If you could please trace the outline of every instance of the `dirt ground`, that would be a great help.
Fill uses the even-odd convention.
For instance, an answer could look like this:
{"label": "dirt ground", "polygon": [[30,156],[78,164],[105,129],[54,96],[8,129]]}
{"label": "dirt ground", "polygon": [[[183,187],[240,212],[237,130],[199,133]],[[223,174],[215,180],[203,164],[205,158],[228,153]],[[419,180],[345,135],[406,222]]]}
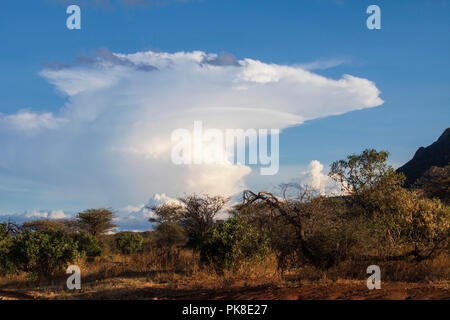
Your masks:
{"label": "dirt ground", "polygon": [[65,290],[53,290],[46,288],[20,289],[4,288],[0,289],[0,300],[49,299],[93,299],[97,300],[108,299],[118,300],[129,299],[168,300],[172,299],[189,300],[215,300],[219,299],[236,300],[363,300],[371,299],[398,300],[416,299],[421,300],[450,300],[450,290],[447,283],[439,284],[392,282],[383,282],[380,290],[368,290],[364,281],[343,281],[336,283],[313,283],[289,287],[263,286],[256,287],[234,286],[227,288],[212,288],[208,289],[202,288],[194,289],[183,286],[173,288],[142,282],[127,283],[126,279],[116,280],[112,282],[94,285],[88,285],[79,292],[69,292]]}

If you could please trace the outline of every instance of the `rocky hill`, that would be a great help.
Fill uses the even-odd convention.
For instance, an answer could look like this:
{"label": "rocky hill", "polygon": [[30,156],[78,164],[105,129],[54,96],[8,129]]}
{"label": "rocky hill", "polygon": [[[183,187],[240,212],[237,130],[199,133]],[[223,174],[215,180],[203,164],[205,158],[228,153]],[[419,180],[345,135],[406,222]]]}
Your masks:
{"label": "rocky hill", "polygon": [[439,138],[439,139],[429,146],[427,147],[420,147],[416,152],[413,158],[404,165],[396,170],[398,172],[403,172],[406,176],[405,186],[410,186],[416,182],[419,178],[423,176],[426,171],[432,167],[444,167],[450,164],[450,128],[447,128]]}

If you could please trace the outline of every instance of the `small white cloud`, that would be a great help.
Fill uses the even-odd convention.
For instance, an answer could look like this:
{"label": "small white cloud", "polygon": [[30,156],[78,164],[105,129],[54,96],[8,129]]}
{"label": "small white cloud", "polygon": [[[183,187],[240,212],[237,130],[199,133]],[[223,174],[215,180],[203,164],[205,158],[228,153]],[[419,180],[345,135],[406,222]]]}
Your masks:
{"label": "small white cloud", "polygon": [[33,131],[35,132],[42,129],[55,130],[62,126],[64,124],[69,120],[55,117],[51,112],[39,113],[23,110],[14,114],[8,115],[0,115],[0,122],[1,128],[5,129],[9,129],[28,132]]}
{"label": "small white cloud", "polygon": [[322,70],[331,68],[346,64],[349,60],[346,58],[336,58],[332,59],[326,59],[318,60],[304,64],[301,64],[300,67],[306,70]]}
{"label": "small white cloud", "polygon": [[60,210],[51,210],[48,216],[51,219],[65,219],[71,217],[63,212],[65,211]]}
{"label": "small white cloud", "polygon": [[27,218],[46,218],[48,217],[48,213],[44,211],[34,211],[26,213],[23,215]]}
{"label": "small white cloud", "polygon": [[119,209],[119,212],[130,213],[137,212],[143,209],[145,205],[143,203],[142,205],[136,206],[132,205],[128,205],[124,207]]}

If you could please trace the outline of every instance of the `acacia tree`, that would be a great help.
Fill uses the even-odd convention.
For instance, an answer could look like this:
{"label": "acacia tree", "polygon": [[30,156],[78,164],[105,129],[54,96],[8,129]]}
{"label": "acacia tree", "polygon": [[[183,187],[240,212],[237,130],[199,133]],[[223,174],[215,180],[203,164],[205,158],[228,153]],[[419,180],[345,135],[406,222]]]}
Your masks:
{"label": "acacia tree", "polygon": [[179,199],[184,205],[185,209],[183,225],[186,227],[190,236],[191,243],[195,248],[197,243],[201,240],[209,229],[214,224],[214,220],[219,211],[221,210],[230,199],[222,196],[214,196],[206,195],[200,196],[193,194],[194,195],[189,195]]}
{"label": "acacia tree", "polygon": [[150,210],[154,212],[154,216],[150,217],[149,220],[150,222],[158,224],[158,225],[168,223],[175,223],[179,222],[183,220],[185,215],[185,209],[182,203],[174,201],[170,201],[157,206],[145,207]]}
{"label": "acacia tree", "polygon": [[189,239],[187,244],[193,248],[198,249],[200,244],[206,233],[213,224],[218,212],[223,209],[226,204],[230,199],[219,195],[218,196],[192,194],[179,198],[179,202],[171,202],[155,207],[150,207],[149,209],[153,210],[155,216],[149,219],[150,222],[155,222],[159,224],[164,223],[177,223],[186,229]]}
{"label": "acacia tree", "polygon": [[84,230],[94,236],[98,237],[104,234],[112,229],[117,227],[112,221],[114,217],[114,213],[109,209],[100,208],[98,209],[89,209],[82,212],[78,213],[77,220],[79,224],[81,229]]}

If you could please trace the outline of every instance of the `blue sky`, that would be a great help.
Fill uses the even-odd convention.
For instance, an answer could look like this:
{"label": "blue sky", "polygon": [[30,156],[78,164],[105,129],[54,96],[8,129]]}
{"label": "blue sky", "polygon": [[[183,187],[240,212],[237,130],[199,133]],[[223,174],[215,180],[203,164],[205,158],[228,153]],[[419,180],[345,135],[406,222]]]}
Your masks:
{"label": "blue sky", "polygon": [[[450,19],[450,2],[443,0],[424,1],[414,0],[385,1],[345,0],[279,1],[233,0],[169,1],[164,5],[150,5],[128,4],[124,1],[71,1],[46,0],[42,1],[10,1],[2,3],[0,13],[0,64],[2,72],[0,78],[0,113],[6,115],[15,113],[23,109],[56,113],[67,102],[67,98],[39,74],[44,68],[44,63],[58,62],[70,64],[81,54],[91,55],[94,49],[105,48],[116,53],[132,53],[150,50],[170,52],[202,50],[207,53],[227,52],[239,59],[249,58],[279,65],[303,65],[314,62],[339,62],[334,68],[314,69],[314,73],[337,80],[346,74],[371,80],[381,92],[380,97],[385,102],[381,106],[308,121],[302,125],[286,129],[281,134],[280,161],[282,166],[298,168],[306,167],[311,160],[318,160],[327,167],[331,162],[369,147],[388,150],[391,154],[391,164],[397,167],[410,159],[418,147],[432,143],[449,124],[450,114]],[[13,191],[6,179],[0,191],[0,209],[7,212],[43,209],[75,210],[95,203],[74,198],[57,201],[52,195],[44,199],[41,194],[24,199],[22,194]],[[65,25],[67,5],[72,3],[80,5],[82,12],[82,30],[68,30]],[[372,3],[381,7],[382,30],[367,30],[366,25],[366,9]],[[97,206],[117,204],[104,199]]]}

